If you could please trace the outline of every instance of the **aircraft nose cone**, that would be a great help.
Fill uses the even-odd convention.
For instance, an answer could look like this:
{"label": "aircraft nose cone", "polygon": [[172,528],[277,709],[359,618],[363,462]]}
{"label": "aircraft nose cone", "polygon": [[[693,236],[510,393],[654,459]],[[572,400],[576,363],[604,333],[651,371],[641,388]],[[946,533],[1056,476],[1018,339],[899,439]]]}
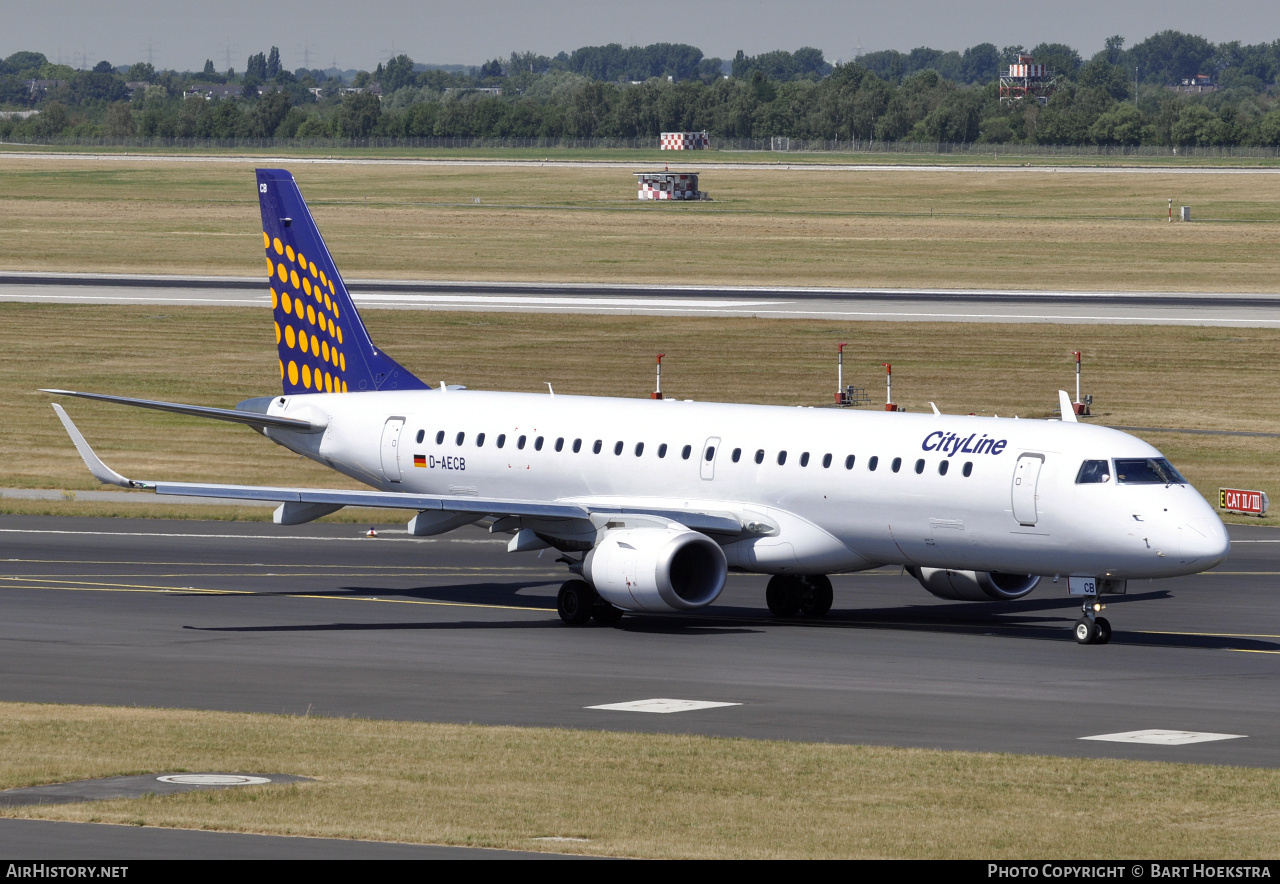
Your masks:
{"label": "aircraft nose cone", "polygon": [[1229,538],[1224,524],[1216,517],[1193,519],[1186,524],[1181,534],[1185,554],[1206,569],[1216,566],[1226,559],[1230,546]]}

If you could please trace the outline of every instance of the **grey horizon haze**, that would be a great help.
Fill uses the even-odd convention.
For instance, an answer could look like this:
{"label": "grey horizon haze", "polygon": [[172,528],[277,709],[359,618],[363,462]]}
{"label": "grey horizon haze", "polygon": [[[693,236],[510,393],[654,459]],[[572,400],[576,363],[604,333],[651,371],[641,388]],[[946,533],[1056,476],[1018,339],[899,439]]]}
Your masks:
{"label": "grey horizon haze", "polygon": [[697,45],[707,56],[731,59],[739,48],[749,55],[776,49],[821,48],[829,61],[851,61],[858,50],[932,48],[958,51],[985,41],[1002,46],[1066,42],[1087,59],[1113,34],[1125,36],[1128,46],[1164,29],[1181,30],[1217,42],[1260,43],[1280,39],[1280,20],[1274,1],[1243,0],[1223,5],[1177,0],[1081,0],[1069,3],[976,1],[963,4],[925,0],[794,0],[788,4],[758,0],[653,0],[641,5],[618,0],[527,2],[512,0],[471,0],[465,3],[436,0],[367,0],[360,4],[322,0],[265,3],[260,0],[223,0],[215,4],[177,4],[169,0],[131,0],[117,3],[88,0],[46,0],[40,4],[3,0],[0,58],[21,50],[41,51],[53,61],[86,68],[103,59],[117,65],[150,60],[158,69],[199,70],[209,58],[220,72],[230,66],[241,72],[249,55],[278,45],[285,67],[372,69],[380,62],[402,53],[424,63],[476,65],[523,50],[550,55],[588,45],[670,42]]}

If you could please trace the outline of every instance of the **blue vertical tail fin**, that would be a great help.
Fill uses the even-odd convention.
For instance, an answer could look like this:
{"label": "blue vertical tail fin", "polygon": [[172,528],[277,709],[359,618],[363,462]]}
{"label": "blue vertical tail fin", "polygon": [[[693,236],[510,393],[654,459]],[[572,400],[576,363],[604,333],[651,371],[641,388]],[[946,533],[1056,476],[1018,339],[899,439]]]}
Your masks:
{"label": "blue vertical tail fin", "polygon": [[277,169],[257,169],[257,177],[265,251],[283,389],[286,394],[388,390],[428,389],[427,385],[373,345],[291,173]]}

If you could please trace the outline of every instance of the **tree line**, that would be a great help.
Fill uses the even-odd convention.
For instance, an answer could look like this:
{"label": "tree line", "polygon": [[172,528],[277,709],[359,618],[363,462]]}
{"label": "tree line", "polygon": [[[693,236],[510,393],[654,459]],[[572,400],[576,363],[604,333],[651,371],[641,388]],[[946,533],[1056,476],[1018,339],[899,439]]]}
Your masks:
{"label": "tree line", "polygon": [[[692,45],[661,43],[643,47],[593,46],[548,56],[520,52],[470,68],[421,66],[404,54],[349,78],[339,72],[285,68],[276,47],[249,56],[244,72],[216,71],[209,60],[199,72],[157,71],[145,62],[119,69],[103,61],[87,72],[52,64],[39,52],[19,52],[0,62],[0,106],[41,111],[35,116],[0,119],[0,139],[73,136],[205,138],[278,138],[451,137],[580,139],[652,137],[663,131],[708,131],[714,138],[791,138],[859,143],[882,141],[1130,145],[1280,145],[1280,105],[1274,88],[1280,75],[1280,43],[1213,43],[1194,35],[1165,30],[1127,48],[1118,35],[1087,60],[1066,44],[997,47],[986,42],[957,53],[928,49],[866,53],[855,61],[831,63],[815,48],[708,59]],[[998,80],[1009,64],[1027,51],[1056,74],[1048,99],[1002,100]],[[210,100],[204,94],[215,84],[231,95]],[[1181,84],[1198,76],[1209,80],[1187,91]]]}

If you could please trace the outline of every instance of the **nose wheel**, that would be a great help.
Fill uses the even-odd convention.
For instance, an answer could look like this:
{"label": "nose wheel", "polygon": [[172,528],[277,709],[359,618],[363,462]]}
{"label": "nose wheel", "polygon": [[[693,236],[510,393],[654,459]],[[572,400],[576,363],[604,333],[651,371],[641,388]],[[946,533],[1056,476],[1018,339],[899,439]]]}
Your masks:
{"label": "nose wheel", "polygon": [[1083,616],[1075,623],[1074,634],[1076,641],[1080,644],[1105,644],[1110,641],[1112,634],[1111,625],[1107,619],[1096,615],[1104,606],[1097,602],[1096,596],[1086,598],[1083,607]]}

